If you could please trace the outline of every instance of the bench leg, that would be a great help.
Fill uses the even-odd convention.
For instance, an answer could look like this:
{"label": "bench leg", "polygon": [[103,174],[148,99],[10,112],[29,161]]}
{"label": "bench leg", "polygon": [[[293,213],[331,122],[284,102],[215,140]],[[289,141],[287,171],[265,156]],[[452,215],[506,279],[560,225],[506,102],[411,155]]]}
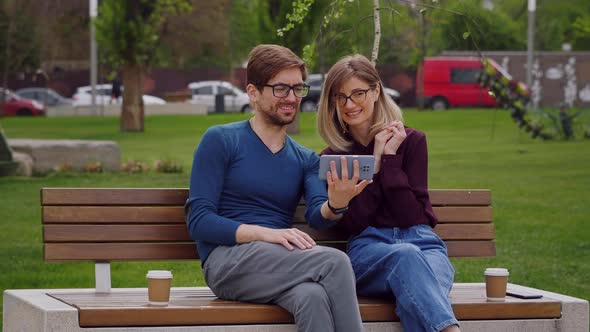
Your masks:
{"label": "bench leg", "polygon": [[97,293],[111,293],[111,280],[110,263],[106,262],[107,263],[100,263],[96,262],[95,265],[95,285]]}

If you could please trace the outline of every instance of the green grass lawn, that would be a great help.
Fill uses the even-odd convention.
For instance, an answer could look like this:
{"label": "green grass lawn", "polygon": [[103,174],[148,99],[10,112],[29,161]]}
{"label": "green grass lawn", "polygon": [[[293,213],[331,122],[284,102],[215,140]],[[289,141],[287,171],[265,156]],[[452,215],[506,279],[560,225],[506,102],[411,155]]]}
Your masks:
{"label": "green grass lawn", "polygon": [[[509,269],[511,282],[544,289],[590,300],[590,227],[588,223],[590,212],[590,140],[577,139],[573,141],[540,141],[531,139],[513,124],[506,110],[462,110],[439,112],[421,112],[409,110],[405,114],[406,124],[426,132],[429,146],[430,188],[488,188],[492,190],[498,256],[487,259],[453,259],[457,282],[482,282],[484,267],[505,267]],[[152,116],[146,118],[146,133],[119,133],[118,118],[82,117],[60,118],[5,118],[0,120],[1,126],[9,138],[82,139],[115,140],[123,151],[123,161],[138,160],[151,164],[159,158],[181,162],[185,166],[183,174],[161,174],[151,171],[144,174],[103,174],[63,173],[31,178],[17,177],[0,178],[0,267],[0,289],[94,287],[94,265],[90,263],[45,263],[42,258],[42,239],[38,190],[43,187],[187,187],[193,152],[207,126],[249,118],[241,113],[203,116]],[[195,262],[152,262],[148,263],[112,263],[112,287],[144,287],[146,270],[153,268],[174,270],[173,286],[191,286],[204,285],[199,264]],[[293,136],[300,143],[319,152],[325,145],[315,130],[315,113],[304,113],[301,118],[301,133]]]}

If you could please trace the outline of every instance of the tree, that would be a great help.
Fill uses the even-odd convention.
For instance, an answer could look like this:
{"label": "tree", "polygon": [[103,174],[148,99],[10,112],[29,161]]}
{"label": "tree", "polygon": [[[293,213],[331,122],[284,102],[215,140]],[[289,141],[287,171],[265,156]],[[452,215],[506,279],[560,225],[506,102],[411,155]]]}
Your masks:
{"label": "tree", "polygon": [[573,48],[576,50],[590,50],[590,14],[586,14],[588,15],[578,17],[573,24]]}
{"label": "tree", "polygon": [[315,8],[320,2],[323,14],[318,21],[311,21],[321,27],[309,42],[312,44],[305,46],[304,58],[309,67],[314,68],[319,56],[319,70],[323,72],[323,63],[334,63],[343,56],[353,53],[365,54],[375,62],[388,63],[398,63],[405,67],[415,67],[424,55],[433,53],[431,43],[426,41],[431,34],[432,20],[432,15],[425,15],[432,12],[424,9],[438,8],[439,3],[444,1],[435,0],[425,1],[419,4],[409,0],[394,1],[390,0],[355,1],[347,0],[318,1],[308,0],[299,0],[294,2],[292,11],[287,17],[287,22],[279,32],[284,34],[289,31],[302,25],[310,26],[309,22],[303,20],[309,18],[304,7]]}
{"label": "tree", "polygon": [[[563,43],[571,43],[574,50],[589,50],[590,47],[584,47],[584,42],[579,39],[581,36],[577,35],[577,22],[583,21],[590,11],[590,2],[586,0],[568,0],[566,6],[563,0],[537,0],[537,4],[535,14],[535,50],[550,51],[561,51]],[[498,9],[507,14],[511,19],[519,28],[518,37],[526,41],[527,31],[528,14],[527,1],[517,0],[497,0]]]}
{"label": "tree", "polygon": [[437,30],[432,41],[437,43],[440,50],[525,50],[524,38],[519,38],[519,30],[517,25],[511,20],[509,16],[497,9],[486,9],[482,7],[480,0],[470,0],[454,3],[443,11],[436,11],[437,23]]}
{"label": "tree", "polygon": [[158,55],[161,30],[168,18],[174,15],[191,10],[190,0],[102,0],[99,9],[99,14],[93,23],[96,27],[96,39],[108,63],[122,72],[124,89],[122,110],[120,120],[120,131],[144,131],[144,107],[142,99],[142,87],[144,75],[149,66],[158,62]]}
{"label": "tree", "polygon": [[[14,0],[5,0],[0,2],[0,71],[2,74],[2,79],[1,86],[6,88],[9,74],[21,71],[31,72],[39,68],[40,61],[39,54],[39,42],[35,28],[29,24],[30,20],[28,13],[31,6],[31,1],[22,1],[18,3]],[[4,116],[6,94],[2,91],[0,94],[0,116]]]}

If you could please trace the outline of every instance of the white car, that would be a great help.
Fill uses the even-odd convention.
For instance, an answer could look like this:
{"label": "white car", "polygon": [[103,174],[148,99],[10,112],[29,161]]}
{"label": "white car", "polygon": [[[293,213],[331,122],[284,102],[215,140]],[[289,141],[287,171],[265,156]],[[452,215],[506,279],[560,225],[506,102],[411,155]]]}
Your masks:
{"label": "white car", "polygon": [[244,113],[251,112],[251,108],[248,95],[244,91],[230,83],[225,81],[201,81],[188,84],[192,96],[190,102],[193,104],[206,106],[208,111],[210,112],[215,110],[215,101],[216,95],[224,95],[224,110],[230,112],[240,112]]}
{"label": "white car", "polygon": [[[72,98],[74,107],[89,106],[91,105],[92,93],[91,86],[81,86],[83,87],[78,87],[76,92]],[[112,84],[96,84],[96,105],[107,105],[114,102],[111,99]],[[149,95],[143,95],[142,97],[145,105],[159,105],[166,104],[166,101],[158,97],[153,96]],[[118,103],[122,103],[122,98],[121,96],[117,102]],[[120,88],[123,90],[123,87]]]}

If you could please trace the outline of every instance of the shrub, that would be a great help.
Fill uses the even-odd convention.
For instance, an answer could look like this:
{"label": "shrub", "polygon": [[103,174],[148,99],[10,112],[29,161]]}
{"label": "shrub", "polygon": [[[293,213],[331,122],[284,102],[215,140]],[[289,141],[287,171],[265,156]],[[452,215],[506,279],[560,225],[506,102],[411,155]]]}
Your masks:
{"label": "shrub", "polygon": [[65,162],[54,167],[54,170],[59,173],[71,172],[73,170],[73,166],[71,163]]}
{"label": "shrub", "polygon": [[133,160],[129,160],[131,161],[124,162],[121,166],[121,171],[129,173],[144,173],[148,171],[149,171],[149,167],[146,163],[139,161]]}
{"label": "shrub", "polygon": [[101,162],[99,161],[93,161],[95,162],[91,162],[85,165],[84,170],[85,172],[92,173],[102,173],[103,171],[103,166]]}
{"label": "shrub", "polygon": [[157,172],[164,173],[182,173],[183,169],[183,165],[178,162],[170,160],[156,160],[154,166],[154,167]]}

